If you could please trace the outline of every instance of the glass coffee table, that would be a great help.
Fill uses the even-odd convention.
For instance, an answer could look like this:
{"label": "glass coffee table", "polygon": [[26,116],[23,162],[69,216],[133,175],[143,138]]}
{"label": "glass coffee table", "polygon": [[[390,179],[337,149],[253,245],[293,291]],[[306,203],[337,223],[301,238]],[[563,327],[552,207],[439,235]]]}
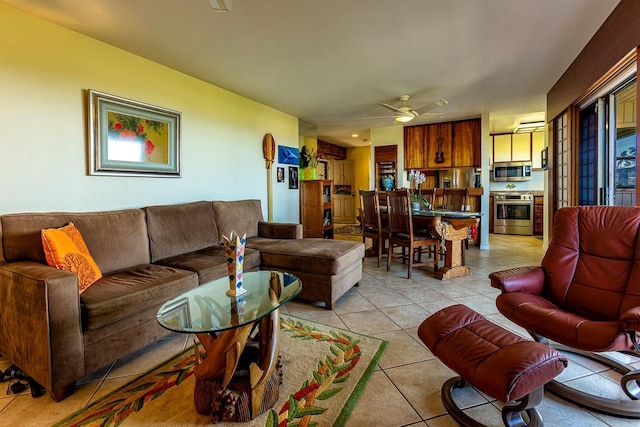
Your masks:
{"label": "glass coffee table", "polygon": [[225,292],[229,289],[229,279],[225,277],[202,285],[166,302],[158,311],[157,318],[160,325],[175,332],[195,334],[204,348],[204,355],[198,345],[194,346],[195,356],[194,375],[196,379],[194,401],[197,411],[202,414],[210,415],[213,421],[250,421],[273,406],[278,399],[281,371],[279,360],[279,308],[299,294],[302,288],[300,280],[292,274],[274,271],[244,272],[243,287],[248,291],[237,297],[228,297]]}

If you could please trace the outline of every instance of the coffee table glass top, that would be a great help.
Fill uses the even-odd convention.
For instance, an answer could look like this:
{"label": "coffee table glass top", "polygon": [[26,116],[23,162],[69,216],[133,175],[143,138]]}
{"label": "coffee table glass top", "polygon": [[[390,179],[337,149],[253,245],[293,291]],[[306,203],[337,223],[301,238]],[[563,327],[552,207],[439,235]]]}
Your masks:
{"label": "coffee table glass top", "polygon": [[227,277],[208,282],[177,297],[166,302],[158,311],[157,319],[161,326],[173,331],[187,333],[206,333],[219,332],[255,322],[278,308],[298,295],[302,288],[301,282],[295,275],[274,271],[257,271],[244,273],[243,278],[243,286],[247,291],[240,296],[236,297],[230,297],[225,294],[229,289],[229,281]]}

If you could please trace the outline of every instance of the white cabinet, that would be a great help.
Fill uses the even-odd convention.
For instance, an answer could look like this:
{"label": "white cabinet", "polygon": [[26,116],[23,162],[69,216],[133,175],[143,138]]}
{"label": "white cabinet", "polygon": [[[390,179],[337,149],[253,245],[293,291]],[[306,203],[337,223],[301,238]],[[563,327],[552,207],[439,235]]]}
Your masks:
{"label": "white cabinet", "polygon": [[531,133],[521,133],[517,134],[512,134],[512,161],[531,161]]}
{"label": "white cabinet", "polygon": [[544,147],[544,142],[545,136],[544,132],[534,132],[530,133],[502,134],[492,135],[493,145],[493,154],[492,163],[497,162],[524,161],[532,161],[532,168],[541,168],[540,152]]}
{"label": "white cabinet", "polygon": [[503,134],[499,135],[493,135],[493,162],[506,162],[511,161],[511,134]]}

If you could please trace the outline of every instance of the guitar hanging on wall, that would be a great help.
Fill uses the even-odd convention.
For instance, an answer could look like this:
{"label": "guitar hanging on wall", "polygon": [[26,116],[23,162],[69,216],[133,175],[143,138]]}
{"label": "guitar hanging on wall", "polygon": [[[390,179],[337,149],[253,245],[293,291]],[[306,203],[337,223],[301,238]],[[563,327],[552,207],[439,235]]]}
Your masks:
{"label": "guitar hanging on wall", "polygon": [[438,148],[435,159],[435,163],[444,163],[445,159],[444,158],[444,154],[442,150],[442,138],[440,135],[437,140]]}

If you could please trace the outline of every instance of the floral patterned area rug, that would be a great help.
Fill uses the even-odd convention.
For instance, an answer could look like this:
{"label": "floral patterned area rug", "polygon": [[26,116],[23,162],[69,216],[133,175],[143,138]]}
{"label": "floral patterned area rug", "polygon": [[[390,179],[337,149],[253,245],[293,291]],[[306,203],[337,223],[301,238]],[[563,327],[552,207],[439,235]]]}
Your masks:
{"label": "floral patterned area rug", "polygon": [[340,235],[355,235],[359,236],[362,235],[362,230],[359,224],[338,224],[334,226],[334,233]]}
{"label": "floral patterned area rug", "polygon": [[[320,426],[344,426],[356,404],[388,343],[383,340],[327,325],[287,315],[281,315],[280,351],[283,381],[278,400],[271,410],[265,412],[249,423],[218,423],[217,426],[234,426],[245,425],[270,427],[299,425]],[[195,379],[193,375],[194,349],[190,348],[154,369],[59,422],[55,426],[79,426],[204,425],[212,423],[209,416],[198,414],[194,408],[193,397]]]}

